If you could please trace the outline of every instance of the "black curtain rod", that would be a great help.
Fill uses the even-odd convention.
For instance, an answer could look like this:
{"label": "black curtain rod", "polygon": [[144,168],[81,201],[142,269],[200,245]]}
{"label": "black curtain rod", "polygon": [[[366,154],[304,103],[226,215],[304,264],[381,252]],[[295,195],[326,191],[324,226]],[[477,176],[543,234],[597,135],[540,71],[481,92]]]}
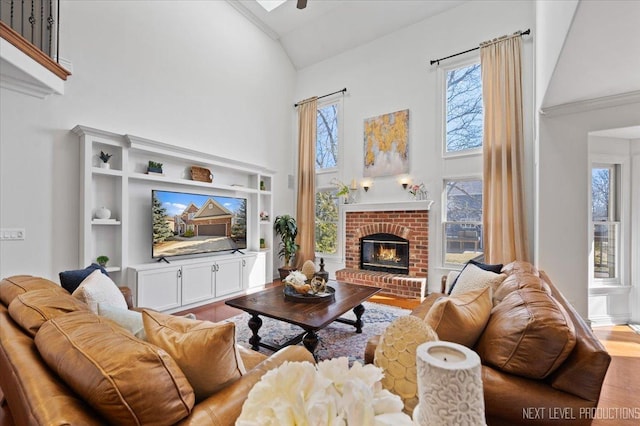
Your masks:
{"label": "black curtain rod", "polygon": [[[343,89],[337,91],[321,96],[317,97],[317,99],[325,98],[326,97],[339,93],[343,93],[347,91],[347,88],[343,88]],[[302,101],[293,105],[295,107],[299,106],[302,102]]]}
{"label": "black curtain rod", "polygon": [[[439,65],[440,61],[441,61],[454,57],[465,54],[466,53],[480,49],[480,47],[479,46],[474,48],[466,50],[462,52],[456,53],[439,59],[433,60],[430,61],[430,65],[437,64]],[[521,32],[520,35],[521,36],[530,34],[530,29]]]}

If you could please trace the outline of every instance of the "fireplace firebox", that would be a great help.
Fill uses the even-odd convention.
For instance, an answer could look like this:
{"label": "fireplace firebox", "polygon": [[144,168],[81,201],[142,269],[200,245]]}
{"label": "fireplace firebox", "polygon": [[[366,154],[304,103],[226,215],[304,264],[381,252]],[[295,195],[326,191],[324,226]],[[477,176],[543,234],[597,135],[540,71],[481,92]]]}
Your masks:
{"label": "fireplace firebox", "polygon": [[360,263],[360,268],[366,270],[388,272],[399,274],[409,274],[409,241],[392,234],[381,233],[364,236],[360,240],[360,252],[361,256]]}

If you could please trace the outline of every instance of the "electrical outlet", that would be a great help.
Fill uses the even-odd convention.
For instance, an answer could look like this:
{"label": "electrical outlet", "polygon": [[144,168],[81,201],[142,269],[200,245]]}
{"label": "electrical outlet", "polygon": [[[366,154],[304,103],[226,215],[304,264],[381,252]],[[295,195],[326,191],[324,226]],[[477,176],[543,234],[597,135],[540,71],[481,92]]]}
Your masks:
{"label": "electrical outlet", "polygon": [[10,229],[8,228],[0,229],[0,240],[4,241],[17,240],[25,240],[26,236],[26,232],[24,228],[14,228]]}

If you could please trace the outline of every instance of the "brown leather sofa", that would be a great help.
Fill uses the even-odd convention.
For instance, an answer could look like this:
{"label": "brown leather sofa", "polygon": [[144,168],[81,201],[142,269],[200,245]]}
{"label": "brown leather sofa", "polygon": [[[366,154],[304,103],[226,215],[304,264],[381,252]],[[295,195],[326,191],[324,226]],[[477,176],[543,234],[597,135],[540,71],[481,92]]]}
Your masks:
{"label": "brown leather sofa", "polygon": [[[45,288],[68,293],[56,284],[45,279],[27,276],[5,278],[0,284],[0,372],[0,384],[4,397],[16,425],[89,425],[108,424],[107,419],[102,416],[50,369],[41,356],[34,338],[12,319],[8,307],[12,299],[28,290]],[[281,350],[268,357],[262,354],[237,346],[247,373],[209,397],[194,404],[187,414],[175,424],[184,425],[232,425],[241,412],[241,408],[249,392],[265,373],[287,361],[314,361],[310,353],[301,346],[291,346]],[[166,402],[153,399],[144,402],[145,395],[136,395],[151,411],[156,410]],[[89,311],[71,313],[76,316],[93,315]],[[127,301],[131,307],[131,295],[124,290]],[[121,327],[114,323],[110,327]],[[137,339],[131,334],[130,339]],[[66,357],[60,356],[63,362]]]}
{"label": "brown leather sofa", "polygon": [[[479,351],[478,344],[473,347],[481,356],[486,419],[489,425],[542,424],[569,424],[574,425],[591,424],[593,409],[597,406],[602,386],[611,358],[589,327],[551,282],[546,274],[525,262],[514,262],[504,267],[502,271],[508,277],[494,293],[502,297],[491,311],[491,316],[499,314],[498,306],[511,291],[535,288],[534,293],[542,288],[563,307],[575,330],[575,345],[567,357],[553,372],[543,379],[534,379],[506,372],[489,364],[482,356],[482,350],[487,351],[486,347]],[[418,306],[412,311],[411,315],[424,319],[435,302],[442,297],[448,297],[445,293],[445,279],[443,279],[442,293],[431,294]],[[374,336],[368,343],[365,353],[365,362],[372,363],[380,336]],[[527,368],[536,369],[541,360],[536,357],[529,357],[518,361]],[[512,318],[506,318],[507,328],[502,341],[511,346],[520,335],[509,334],[508,323]],[[540,316],[546,315],[543,311],[533,314]],[[545,335],[535,337],[544,340]],[[487,333],[488,324],[483,333]]]}

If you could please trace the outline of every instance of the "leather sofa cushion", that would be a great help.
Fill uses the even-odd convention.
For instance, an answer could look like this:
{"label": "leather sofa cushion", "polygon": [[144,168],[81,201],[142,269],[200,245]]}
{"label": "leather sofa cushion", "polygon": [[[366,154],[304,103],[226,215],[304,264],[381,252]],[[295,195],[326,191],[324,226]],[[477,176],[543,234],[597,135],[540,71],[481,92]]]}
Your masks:
{"label": "leather sofa cushion", "polygon": [[52,289],[68,295],[68,292],[53,282],[46,279],[29,275],[18,275],[2,279],[0,283],[0,299],[4,305],[8,307],[14,298],[29,291],[44,289]]}
{"label": "leather sofa cushion", "polygon": [[494,306],[499,303],[509,294],[514,291],[519,289],[530,288],[543,291],[551,296],[551,291],[549,285],[541,278],[536,274],[528,272],[518,272],[510,275],[500,284],[493,294],[493,300]]}
{"label": "leather sofa cushion", "polygon": [[418,345],[428,341],[438,341],[438,336],[434,330],[421,319],[410,315],[396,318],[385,330],[375,351],[374,358],[374,364],[383,370],[384,376],[381,382],[384,388],[399,396],[404,404],[404,411],[411,415],[418,402],[418,394],[416,352]]}
{"label": "leather sofa cushion", "polygon": [[438,299],[433,305],[425,317],[425,321],[437,334],[440,340],[458,343],[471,348],[477,341],[484,329],[491,313],[492,305],[490,288],[487,287]]}
{"label": "leather sofa cushion", "polygon": [[8,310],[11,317],[26,332],[32,337],[35,336],[40,327],[47,321],[70,312],[81,311],[88,311],[87,305],[78,300],[62,289],[63,293],[52,288],[44,288],[42,289],[29,291],[18,296],[10,303]]}
{"label": "leather sofa cushion", "polygon": [[236,347],[235,330],[235,324],[231,322],[214,323],[165,314],[147,310],[143,310],[143,321],[146,335],[148,341],[166,350],[178,364],[194,389],[197,402],[201,401],[222,388],[241,377],[245,372],[240,355]]}
{"label": "leather sofa cushion", "polygon": [[563,363],[574,348],[576,341],[574,325],[564,308],[551,296],[544,291],[533,289],[520,289],[512,292],[492,310],[490,319],[477,345],[476,349],[483,362],[505,372],[534,379],[544,379]]}
{"label": "leather sofa cushion", "polygon": [[519,261],[517,260],[505,265],[504,266],[501,271],[503,273],[509,275],[517,273],[525,273],[532,274],[539,277],[539,272],[537,268],[530,263],[525,261]]}
{"label": "leather sofa cushion", "polygon": [[194,406],[194,394],[192,388],[175,362],[164,350],[136,338],[117,324],[87,311],[70,313],[50,320],[41,327],[35,338],[37,349],[48,366],[75,392],[112,424],[143,424],[166,425],[174,424],[189,414]]}

